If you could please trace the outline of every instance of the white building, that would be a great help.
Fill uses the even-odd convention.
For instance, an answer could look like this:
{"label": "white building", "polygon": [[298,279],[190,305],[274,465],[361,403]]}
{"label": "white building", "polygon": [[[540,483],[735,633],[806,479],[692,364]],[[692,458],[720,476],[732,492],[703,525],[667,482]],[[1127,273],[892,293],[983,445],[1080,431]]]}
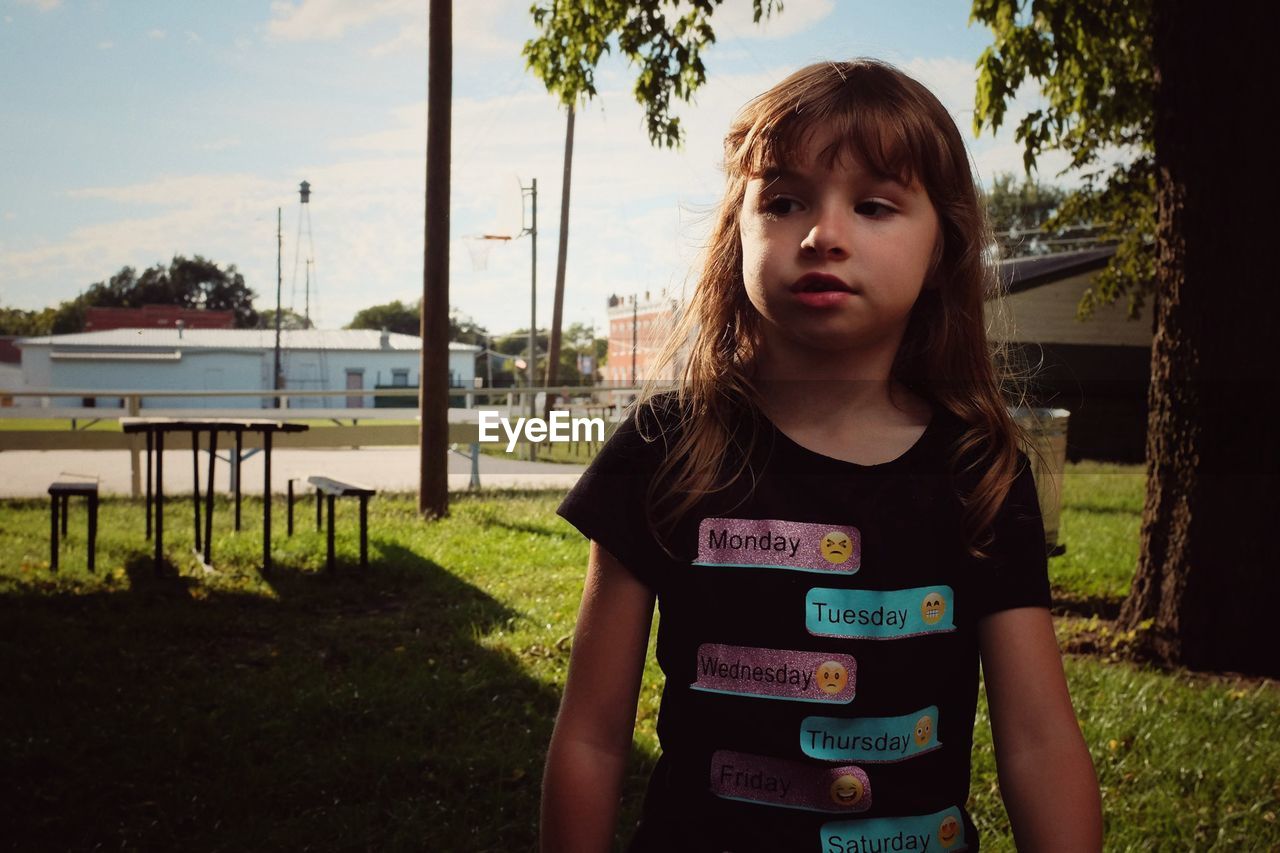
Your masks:
{"label": "white building", "polygon": [[[275,330],[151,328],[125,329],[20,339],[23,383],[27,389],[148,391],[153,390],[272,390]],[[281,332],[281,358],[286,390],[338,390],[365,391],[364,395],[290,400],[290,407],[372,407],[374,388],[419,386],[421,339],[416,336],[370,330],[286,330]],[[185,397],[144,398],[143,408],[251,408],[271,406],[270,397]],[[450,386],[473,387],[478,346],[450,342]],[[79,398],[49,397],[49,406],[93,405]],[[106,407],[121,406],[120,398],[98,398],[96,405]]]}

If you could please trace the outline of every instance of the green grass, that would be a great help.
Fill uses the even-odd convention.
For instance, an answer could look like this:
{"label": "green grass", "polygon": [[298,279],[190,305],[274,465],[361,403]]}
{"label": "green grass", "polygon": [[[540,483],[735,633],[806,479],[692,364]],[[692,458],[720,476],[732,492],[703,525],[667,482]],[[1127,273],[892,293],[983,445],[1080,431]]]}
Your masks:
{"label": "green grass", "polygon": [[[264,580],[258,573],[261,503],[247,501],[245,532],[232,534],[226,502],[216,507],[215,574],[203,575],[191,561],[190,504],[175,500],[166,514],[168,555],[178,570],[168,578],[153,575],[140,506],[120,498],[103,501],[97,575],[84,571],[83,512],[74,501],[69,541],[56,576],[48,572],[47,501],[0,502],[0,670],[6,677],[0,706],[0,836],[11,849],[385,849],[457,851],[535,849],[540,769],[564,678],[587,544],[553,513],[559,493],[455,494],[451,518],[435,524],[420,523],[408,496],[378,496],[370,506],[371,567],[365,576],[358,571],[353,508],[339,503],[339,572],[323,572],[324,537],[310,530],[285,538],[283,511],[276,512],[276,571]],[[1275,688],[1158,672],[1091,657],[1071,657],[1067,674],[1103,788],[1110,850],[1266,850],[1278,845],[1280,700]],[[1068,555],[1050,562],[1056,593],[1078,599],[1111,596],[1132,570],[1131,550],[1094,543],[1136,536],[1135,469],[1100,472],[1072,466],[1062,527]],[[998,792],[984,705],[977,730],[971,807],[990,851],[1013,850]],[[622,821],[632,822],[657,749],[654,727],[662,677],[649,659]],[[300,528],[313,518],[302,506]]]}
{"label": "green grass", "polygon": [[[46,418],[0,418],[0,430],[27,431],[70,431],[72,427],[72,419]],[[112,414],[104,414],[101,420],[94,421],[84,418],[76,419],[76,430],[90,430],[121,432],[118,418],[125,414],[121,409]]]}
{"label": "green grass", "polygon": [[[584,441],[582,442],[545,442],[537,445],[537,461],[562,464],[587,465],[594,459],[599,445]],[[511,453],[507,453],[505,440],[497,443],[484,443],[479,445],[482,453],[494,457],[521,460],[528,460],[528,443],[520,443],[515,446]]]}

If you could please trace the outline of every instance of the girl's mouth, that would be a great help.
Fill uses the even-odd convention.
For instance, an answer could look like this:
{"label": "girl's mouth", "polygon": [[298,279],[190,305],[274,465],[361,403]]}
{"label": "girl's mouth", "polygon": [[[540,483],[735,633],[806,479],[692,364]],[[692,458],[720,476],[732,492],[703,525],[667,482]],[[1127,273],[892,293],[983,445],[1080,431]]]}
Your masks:
{"label": "girl's mouth", "polygon": [[836,276],[820,273],[809,273],[797,280],[789,289],[799,303],[808,307],[817,308],[827,308],[839,305],[857,292]]}

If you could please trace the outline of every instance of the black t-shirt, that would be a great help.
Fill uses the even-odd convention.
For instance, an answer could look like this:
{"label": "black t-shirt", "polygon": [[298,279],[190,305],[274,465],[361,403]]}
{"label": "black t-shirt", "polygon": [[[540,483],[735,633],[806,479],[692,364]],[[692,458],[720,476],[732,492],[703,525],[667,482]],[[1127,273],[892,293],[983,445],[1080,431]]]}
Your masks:
{"label": "black t-shirt", "polygon": [[959,487],[947,473],[952,446],[965,424],[939,406],[917,443],[894,461],[867,467],[823,456],[793,442],[761,417],[750,469],[734,486],[702,500],[659,544],[646,520],[646,494],[677,427],[667,408],[624,422],[561,505],[558,513],[613,555],[656,594],[660,610],[657,659],[666,677],[657,727],[663,753],[651,778],[632,850],[785,851],[976,851],[978,835],[964,807],[968,796],[979,660],[976,624],[981,617],[1001,609],[1049,605],[1045,542],[1034,482],[1025,460],[995,523],[987,561],[968,556],[961,531]]}

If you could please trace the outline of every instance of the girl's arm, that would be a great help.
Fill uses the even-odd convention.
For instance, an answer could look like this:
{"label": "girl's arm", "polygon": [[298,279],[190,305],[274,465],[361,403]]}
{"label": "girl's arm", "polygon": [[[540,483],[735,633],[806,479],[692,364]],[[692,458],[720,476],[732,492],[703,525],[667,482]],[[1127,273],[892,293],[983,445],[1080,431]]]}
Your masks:
{"label": "girl's arm", "polygon": [[541,844],[542,851],[593,851],[609,851],[613,839],[622,778],[631,748],[636,709],[653,610],[654,595],[618,561],[594,541],[572,648],[567,682],[548,753],[542,793]]}
{"label": "girl's arm", "polygon": [[1018,851],[1100,851],[1102,847],[1102,822],[1100,796],[1095,771],[1070,700],[1052,622],[1047,609],[1030,607],[999,611],[979,622],[979,640],[1001,791],[1012,825]]}

